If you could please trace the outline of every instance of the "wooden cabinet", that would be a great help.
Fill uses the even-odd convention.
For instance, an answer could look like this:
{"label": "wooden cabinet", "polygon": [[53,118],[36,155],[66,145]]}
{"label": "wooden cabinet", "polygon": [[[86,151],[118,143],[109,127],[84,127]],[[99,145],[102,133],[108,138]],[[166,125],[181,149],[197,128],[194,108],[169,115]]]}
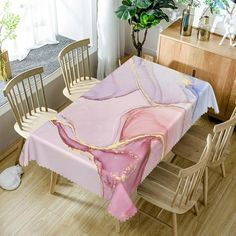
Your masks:
{"label": "wooden cabinet", "polygon": [[234,108],[236,100],[236,47],[234,48],[229,46],[227,40],[226,40],[224,45],[219,46],[219,43],[222,37],[215,35],[211,35],[210,41],[208,42],[197,41],[197,30],[194,28],[192,36],[188,37],[180,36],[179,31],[181,22],[177,21],[164,31],[160,35],[157,54],[157,59],[158,63],[174,69],[181,72],[192,75],[194,71],[196,77],[209,82],[212,86],[215,92],[220,111],[220,113],[216,115],[210,110],[209,114],[222,120],[228,119]]}

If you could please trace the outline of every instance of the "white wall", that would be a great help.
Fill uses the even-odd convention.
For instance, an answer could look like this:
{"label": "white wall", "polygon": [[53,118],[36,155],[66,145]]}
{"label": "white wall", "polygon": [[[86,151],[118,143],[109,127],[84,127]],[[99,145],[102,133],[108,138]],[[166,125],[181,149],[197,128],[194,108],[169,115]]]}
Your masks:
{"label": "white wall", "polygon": [[[15,121],[13,114],[11,110],[7,108],[7,112],[2,110],[6,108],[3,108],[1,106],[0,111],[0,153],[5,150],[10,145],[14,143],[16,139],[20,137],[15,131],[13,127],[14,127]],[[52,81],[47,84],[46,83],[45,90],[46,96],[49,108],[56,109],[63,105],[68,99],[63,96],[62,91],[65,86],[64,84],[63,77],[59,75]],[[92,74],[95,78],[96,77],[97,65],[97,53],[93,53],[90,57],[91,61],[91,66]],[[58,74],[62,74],[58,71],[59,73],[55,72]]]}

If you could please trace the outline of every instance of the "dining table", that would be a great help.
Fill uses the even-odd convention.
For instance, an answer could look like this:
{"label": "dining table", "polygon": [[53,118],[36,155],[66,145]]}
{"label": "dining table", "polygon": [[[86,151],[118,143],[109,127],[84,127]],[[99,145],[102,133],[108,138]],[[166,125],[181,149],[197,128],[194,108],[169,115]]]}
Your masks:
{"label": "dining table", "polygon": [[212,107],[217,114],[219,112],[217,103],[212,86],[207,82],[147,60],[134,56],[115,70],[98,84],[63,110],[56,116],[31,134],[25,143],[20,158],[20,165],[26,166],[32,161],[36,161],[38,165],[46,168],[68,179],[103,198],[108,202],[107,210],[110,215],[123,222],[134,216],[137,212],[137,208],[132,200],[131,196],[142,182],[198,119]]}

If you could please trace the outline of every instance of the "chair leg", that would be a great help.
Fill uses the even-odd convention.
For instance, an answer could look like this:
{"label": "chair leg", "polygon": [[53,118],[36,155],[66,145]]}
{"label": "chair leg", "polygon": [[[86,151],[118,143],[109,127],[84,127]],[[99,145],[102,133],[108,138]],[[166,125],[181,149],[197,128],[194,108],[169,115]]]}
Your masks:
{"label": "chair leg", "polygon": [[116,220],[116,233],[120,233],[121,229],[121,224],[119,220]]}
{"label": "chair leg", "polygon": [[207,206],[207,202],[208,198],[207,200],[208,196],[208,167],[206,167],[204,174],[204,182],[203,186],[204,200],[204,205]]}
{"label": "chair leg", "polygon": [[198,203],[196,202],[194,206],[194,208],[196,216],[197,216],[199,211],[198,207]]}
{"label": "chair leg", "polygon": [[170,162],[170,163],[174,163],[175,159],[176,161],[177,155],[175,153]]}
{"label": "chair leg", "polygon": [[172,217],[173,231],[173,236],[177,236],[178,234],[177,229],[178,231],[177,226],[177,217],[176,213],[172,213]]}
{"label": "chair leg", "polygon": [[26,139],[22,138],[21,137],[20,142],[17,149],[17,157],[15,161],[15,165],[19,164],[19,160],[22,149],[25,142],[25,140]]}
{"label": "chair leg", "polygon": [[222,176],[225,178],[226,176],[225,168],[224,161],[221,165]]}
{"label": "chair leg", "polygon": [[55,186],[58,178],[58,174],[52,171],[51,172],[50,187],[50,193],[53,194],[54,194],[55,190]]}

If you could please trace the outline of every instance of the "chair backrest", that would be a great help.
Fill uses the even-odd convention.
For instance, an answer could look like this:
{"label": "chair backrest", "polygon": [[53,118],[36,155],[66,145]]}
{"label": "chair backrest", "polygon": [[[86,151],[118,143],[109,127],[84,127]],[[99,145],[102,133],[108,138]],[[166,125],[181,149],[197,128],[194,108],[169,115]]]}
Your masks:
{"label": "chair backrest", "polygon": [[208,159],[212,150],[212,137],[210,133],[207,138],[207,143],[203,151],[198,163],[195,164],[187,168],[183,169],[179,172],[179,176],[180,180],[177,188],[175,194],[175,196],[172,202],[172,207],[183,208],[188,205],[189,201],[192,201],[196,195],[199,188],[199,184],[201,184],[202,177],[207,164]]}
{"label": "chair backrest", "polygon": [[89,58],[89,49],[90,39],[86,39],[80,41],[74,42],[65,47],[59,54],[58,58],[62,71],[64,80],[69,93],[70,93],[70,88],[77,83],[82,80],[91,79],[90,59]]}
{"label": "chair backrest", "polygon": [[210,154],[209,163],[210,165],[214,165],[216,166],[224,162],[226,155],[224,155],[227,149],[234,130],[236,123],[236,106],[229,120],[226,121],[220,124],[214,126],[213,133],[214,131],[213,142],[213,150],[211,156]]}
{"label": "chair backrest", "polygon": [[22,123],[31,116],[35,113],[42,111],[48,111],[42,78],[43,68],[39,67],[24,72],[18,75],[8,82],[5,87],[3,91],[4,96],[7,97],[8,100],[14,114],[16,121],[22,130]]}

